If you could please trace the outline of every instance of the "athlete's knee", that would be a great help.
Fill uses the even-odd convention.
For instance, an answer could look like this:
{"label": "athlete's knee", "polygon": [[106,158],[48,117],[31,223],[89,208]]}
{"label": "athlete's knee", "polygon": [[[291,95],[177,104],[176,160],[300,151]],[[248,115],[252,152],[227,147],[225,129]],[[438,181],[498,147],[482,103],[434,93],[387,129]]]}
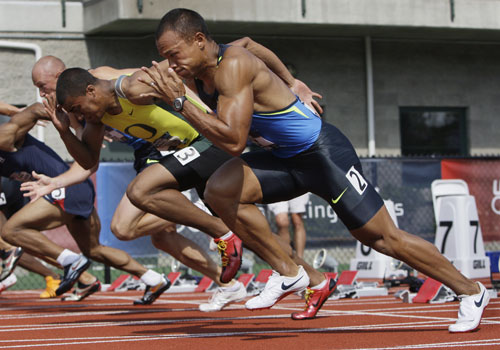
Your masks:
{"label": "athlete's knee", "polygon": [[1,236],[4,240],[10,244],[12,244],[16,245],[17,241],[16,237],[17,238],[21,235],[23,231],[16,225],[10,224],[8,221],[2,228],[1,232]]}
{"label": "athlete's knee", "polygon": [[128,185],[127,189],[126,194],[132,204],[140,208],[144,207],[148,203],[149,199],[149,192],[147,188],[140,182],[142,181],[137,181],[137,177]]}
{"label": "athlete's knee", "polygon": [[127,241],[135,239],[135,230],[132,229],[134,228],[126,227],[125,226],[118,223],[114,223],[112,222],[110,226],[112,232],[116,238],[123,241]]}

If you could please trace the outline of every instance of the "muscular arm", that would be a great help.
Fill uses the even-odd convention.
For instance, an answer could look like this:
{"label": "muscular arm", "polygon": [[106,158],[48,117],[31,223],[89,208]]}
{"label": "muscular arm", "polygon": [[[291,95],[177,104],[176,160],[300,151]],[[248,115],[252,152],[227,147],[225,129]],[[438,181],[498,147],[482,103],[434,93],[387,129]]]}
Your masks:
{"label": "muscular arm", "polygon": [[[142,70],[140,70],[129,76],[123,79],[121,87],[128,100],[133,103],[139,105],[154,104],[154,98],[150,95],[156,91],[148,84],[152,81],[151,80],[147,73]],[[212,110],[196,95],[187,84],[184,84],[184,89],[186,90],[186,94],[196,101],[202,107],[208,112]],[[162,72],[166,73],[169,67],[168,60],[164,60],[158,63],[158,67]]]}
{"label": "muscular arm", "polygon": [[106,80],[110,80],[115,79],[122,75],[130,75],[139,70],[138,68],[118,69],[113,68],[108,66],[102,66],[94,69],[90,69],[89,72],[94,76],[99,79]]}
{"label": "muscular arm", "polygon": [[23,142],[25,136],[38,120],[43,119],[48,119],[43,105],[39,103],[35,103],[22,111],[16,114],[6,123],[0,125],[0,149],[7,151],[13,151],[16,149],[16,145]]}
{"label": "muscular arm", "polygon": [[323,114],[323,110],[319,103],[313,98],[323,98],[320,94],[314,92],[303,82],[293,77],[281,60],[273,52],[262,45],[254,41],[248,37],[244,37],[230,43],[230,45],[243,47],[249,51],[254,55],[263,61],[266,66],[285,82],[292,91],[305,103],[316,110],[319,114]]}
{"label": "muscular arm", "polygon": [[215,78],[215,84],[219,94],[217,110],[217,114],[212,114],[213,117],[208,117],[195,106],[192,103],[186,102],[182,113],[191,124],[218,147],[227,152],[235,156],[240,155],[245,148],[251,121],[253,108],[253,98],[252,81],[254,77],[252,72],[255,64],[253,59],[244,54],[237,59],[226,57],[219,67],[219,70]]}
{"label": "muscular arm", "polygon": [[104,134],[104,124],[90,123],[88,122],[84,128],[81,140],[70,131],[62,132],[60,130],[60,135],[68,151],[75,160],[84,169],[91,169],[97,165],[99,161],[100,152]]}
{"label": "muscular arm", "polygon": [[254,41],[250,37],[245,37],[229,43],[230,45],[243,47],[249,51],[264,62],[268,68],[281,78],[290,88],[292,88],[296,80],[276,54],[262,45]]}

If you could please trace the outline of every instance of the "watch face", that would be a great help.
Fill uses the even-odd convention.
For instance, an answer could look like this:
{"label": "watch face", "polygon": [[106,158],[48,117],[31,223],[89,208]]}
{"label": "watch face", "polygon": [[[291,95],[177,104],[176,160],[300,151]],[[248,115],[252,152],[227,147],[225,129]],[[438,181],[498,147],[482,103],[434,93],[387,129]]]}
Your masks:
{"label": "watch face", "polygon": [[173,108],[177,111],[181,110],[183,106],[183,102],[182,99],[178,98],[176,98],[173,103]]}

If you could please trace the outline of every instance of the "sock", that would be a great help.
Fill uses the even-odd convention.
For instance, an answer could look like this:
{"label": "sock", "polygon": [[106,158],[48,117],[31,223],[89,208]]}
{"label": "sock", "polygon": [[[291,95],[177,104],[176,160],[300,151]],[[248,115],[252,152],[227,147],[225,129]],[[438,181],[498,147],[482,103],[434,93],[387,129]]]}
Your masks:
{"label": "sock", "polygon": [[225,291],[230,292],[237,291],[239,288],[239,284],[242,282],[237,282],[237,281],[230,286],[224,287],[220,287]]}
{"label": "sock", "polygon": [[145,284],[150,286],[154,286],[162,282],[162,275],[157,272],[152,270],[147,270],[140,278],[140,280],[145,283]]}
{"label": "sock", "polygon": [[79,255],[65,248],[57,258],[57,262],[63,266],[63,267],[71,264],[79,259]]}
{"label": "sock", "polygon": [[232,231],[230,231],[221,237],[218,238],[221,240],[225,240],[225,241],[231,238],[233,234]]}
{"label": "sock", "polygon": [[315,286],[309,287],[312,289],[317,289],[315,290],[323,288],[326,284],[327,280],[325,280],[319,284]]}

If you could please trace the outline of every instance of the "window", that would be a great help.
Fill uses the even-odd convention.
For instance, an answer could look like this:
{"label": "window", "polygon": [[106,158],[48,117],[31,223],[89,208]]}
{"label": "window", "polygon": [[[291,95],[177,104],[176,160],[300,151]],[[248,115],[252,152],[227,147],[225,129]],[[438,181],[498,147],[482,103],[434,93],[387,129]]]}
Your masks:
{"label": "window", "polygon": [[466,115],[467,109],[459,107],[450,108],[444,107],[400,107],[400,122],[401,150],[403,156],[420,155],[450,155],[467,156],[469,152],[468,137],[466,121]]}

